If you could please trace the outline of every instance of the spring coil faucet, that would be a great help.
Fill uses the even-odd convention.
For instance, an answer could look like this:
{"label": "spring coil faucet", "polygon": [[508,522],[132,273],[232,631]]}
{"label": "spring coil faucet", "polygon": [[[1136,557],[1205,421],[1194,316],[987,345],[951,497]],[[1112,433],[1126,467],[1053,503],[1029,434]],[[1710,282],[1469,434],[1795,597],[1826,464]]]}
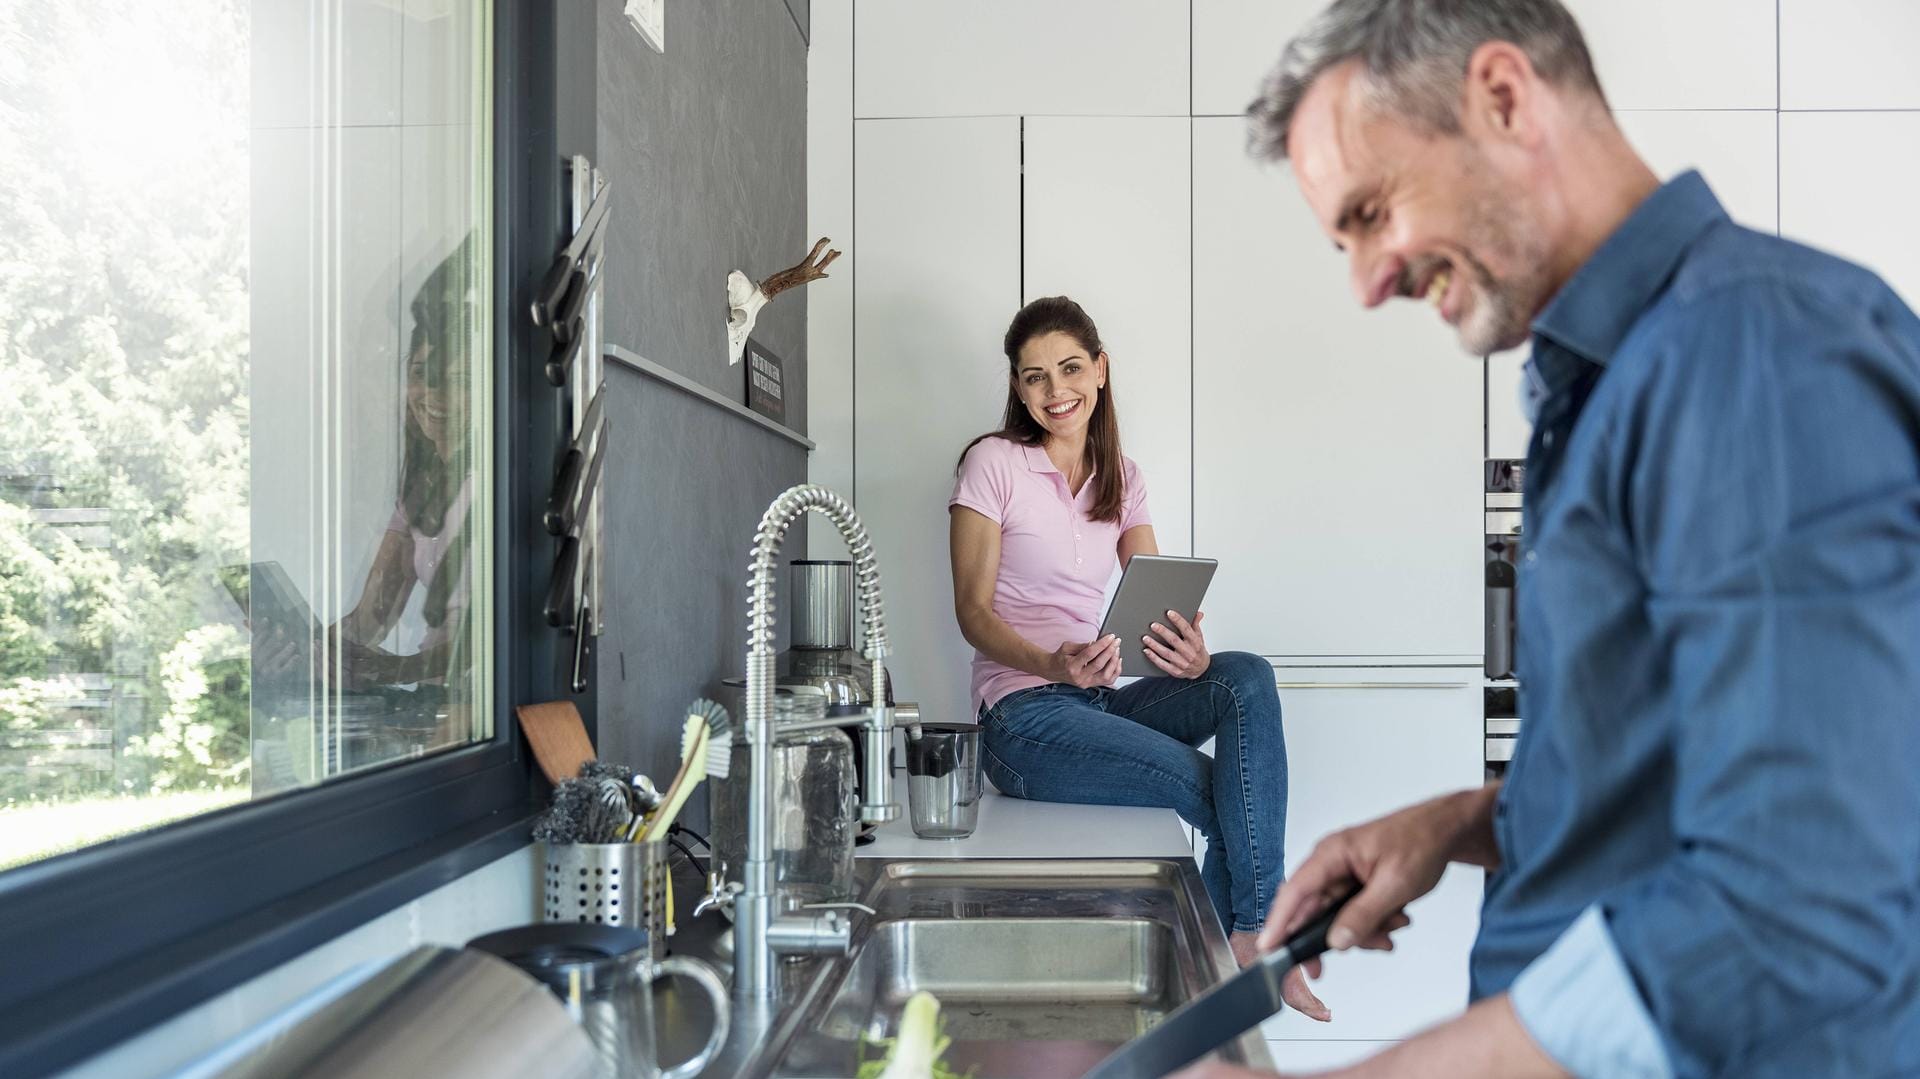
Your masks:
{"label": "spring coil faucet", "polygon": [[[734,899],[736,945],[734,991],[737,998],[770,1001],[778,992],[774,974],[778,954],[846,954],[851,944],[850,922],[836,910],[776,915],[774,910],[772,845],[774,799],[771,766],[774,665],[774,574],[777,555],[793,522],[809,511],[823,514],[837,527],[851,554],[863,626],[863,656],[872,663],[872,712],[863,720],[865,799],[859,810],[863,821],[882,824],[900,815],[893,797],[889,761],[893,714],[886,700],[886,632],[879,574],[870,537],[848,501],[822,486],[801,484],[786,490],[768,506],[755,532],[749,569],[745,710],[745,730],[751,744],[746,862],[742,871],[743,889]],[[838,716],[820,725],[846,726],[846,719]]]}

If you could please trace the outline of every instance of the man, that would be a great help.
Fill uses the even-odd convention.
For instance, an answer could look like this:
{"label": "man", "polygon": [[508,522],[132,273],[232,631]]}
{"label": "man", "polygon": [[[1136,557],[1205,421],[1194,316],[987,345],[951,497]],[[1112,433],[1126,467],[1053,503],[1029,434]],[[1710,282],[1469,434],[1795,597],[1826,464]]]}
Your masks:
{"label": "man", "polygon": [[1268,949],[1357,881],[1361,887],[1329,934],[1335,948],[1380,946],[1451,860],[1490,870],[1466,1014],[1349,1070],[1352,1076],[1920,1076],[1920,320],[1868,271],[1732,223],[1695,173],[1661,185],[1615,127],[1575,22],[1555,0],[1339,0],[1292,43],[1252,112],[1258,152],[1290,161],[1303,196],[1349,263],[1362,304],[1428,298],[1473,356],[1533,342],[1529,373],[1539,408],[1529,454],[1518,661],[1527,721],[1506,783],[1431,801],[1327,838],[1278,894],[1260,944]]}

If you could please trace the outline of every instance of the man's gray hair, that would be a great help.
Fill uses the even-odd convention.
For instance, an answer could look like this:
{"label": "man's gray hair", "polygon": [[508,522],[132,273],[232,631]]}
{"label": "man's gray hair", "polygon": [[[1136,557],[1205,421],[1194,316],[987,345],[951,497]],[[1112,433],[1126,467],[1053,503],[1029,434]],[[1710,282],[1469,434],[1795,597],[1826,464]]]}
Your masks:
{"label": "man's gray hair", "polygon": [[1301,99],[1319,76],[1349,60],[1360,60],[1372,102],[1430,134],[1457,134],[1463,85],[1472,53],[1487,41],[1507,41],[1521,48],[1540,77],[1556,85],[1589,90],[1605,102],[1585,42],[1575,19],[1558,0],[1336,0],[1291,41],[1249,111],[1251,152],[1266,160],[1286,159],[1288,132]]}

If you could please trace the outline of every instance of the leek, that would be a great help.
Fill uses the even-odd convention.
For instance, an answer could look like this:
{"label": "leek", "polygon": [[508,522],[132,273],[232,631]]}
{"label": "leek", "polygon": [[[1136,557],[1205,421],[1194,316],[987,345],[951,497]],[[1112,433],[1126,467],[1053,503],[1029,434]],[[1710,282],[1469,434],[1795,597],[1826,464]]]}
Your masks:
{"label": "leek", "polygon": [[884,1058],[863,1062],[856,1073],[856,1079],[966,1079],[943,1064],[940,1059],[953,1040],[944,1034],[939,1002],[931,993],[920,991],[911,996],[904,1007],[897,1037],[878,1043],[888,1048]]}

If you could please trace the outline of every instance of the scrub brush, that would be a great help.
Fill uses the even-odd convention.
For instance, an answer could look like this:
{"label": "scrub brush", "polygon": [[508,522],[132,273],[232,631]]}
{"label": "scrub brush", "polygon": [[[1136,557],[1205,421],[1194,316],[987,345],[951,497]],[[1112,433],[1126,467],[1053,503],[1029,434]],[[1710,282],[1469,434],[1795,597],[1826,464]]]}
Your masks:
{"label": "scrub brush", "polygon": [[688,715],[683,730],[681,768],[665,793],[662,805],[649,819],[640,836],[641,842],[663,839],[673,821],[691,794],[693,789],[705,776],[709,727],[700,715]]}
{"label": "scrub brush", "polygon": [[688,708],[689,717],[699,717],[706,723],[708,730],[705,770],[707,777],[715,779],[724,779],[729,777],[732,744],[730,716],[725,707],[717,702],[706,698],[697,698]]}

